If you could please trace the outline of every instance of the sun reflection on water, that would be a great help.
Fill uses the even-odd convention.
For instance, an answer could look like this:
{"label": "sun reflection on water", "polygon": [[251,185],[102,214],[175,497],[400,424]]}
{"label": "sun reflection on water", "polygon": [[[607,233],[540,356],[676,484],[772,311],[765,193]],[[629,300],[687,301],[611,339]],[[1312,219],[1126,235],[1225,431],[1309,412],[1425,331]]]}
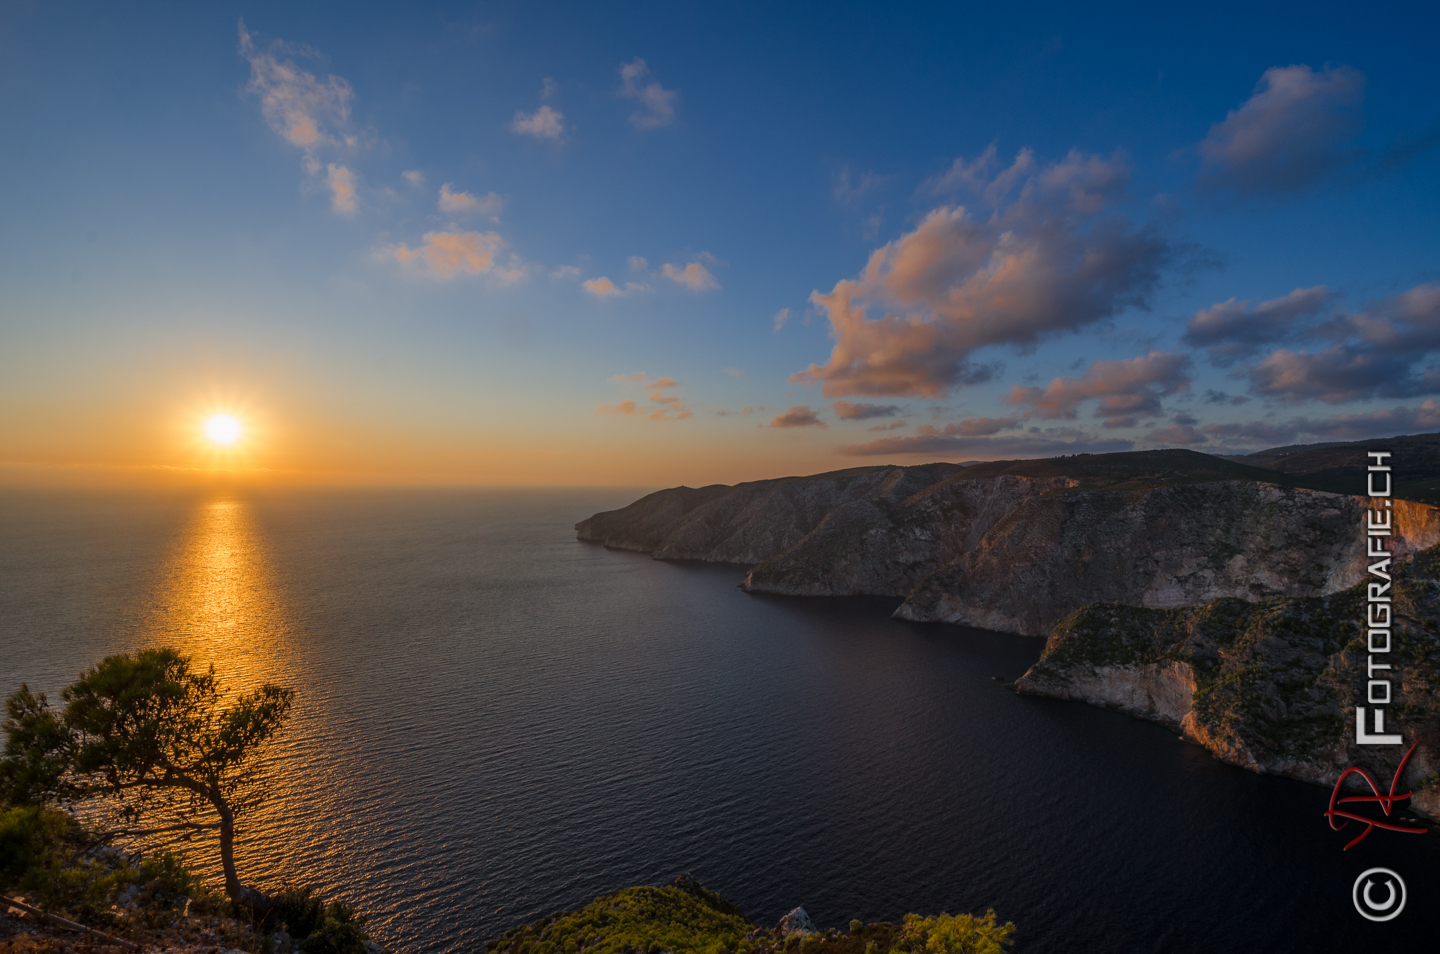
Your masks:
{"label": "sun reflection on water", "polygon": [[[172,646],[191,658],[193,667],[201,671],[213,665],[227,699],[267,683],[296,688],[297,682],[289,651],[291,625],[282,588],[277,580],[270,549],[257,520],[255,503],[238,496],[219,496],[199,501],[150,597],[142,642],[151,647]],[[264,755],[259,771],[272,796],[242,822],[237,854],[242,880],[274,876],[275,846],[269,845],[281,804],[296,794],[285,767],[293,761],[299,717],[306,700],[298,699],[290,721]],[[218,884],[218,850],[212,837],[198,836],[183,843],[167,845],[184,853],[194,869]]]}

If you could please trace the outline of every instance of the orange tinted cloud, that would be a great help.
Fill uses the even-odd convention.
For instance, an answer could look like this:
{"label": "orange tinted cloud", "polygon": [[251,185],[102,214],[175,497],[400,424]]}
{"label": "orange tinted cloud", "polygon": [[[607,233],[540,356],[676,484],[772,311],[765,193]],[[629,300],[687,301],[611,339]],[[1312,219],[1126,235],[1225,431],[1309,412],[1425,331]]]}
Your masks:
{"label": "orange tinted cloud", "polygon": [[424,246],[413,250],[403,245],[395,246],[381,253],[437,278],[448,279],[460,274],[478,275],[491,272],[495,265],[495,255],[506,243],[497,233],[439,231],[424,234]]}
{"label": "orange tinted cloud", "polygon": [[332,163],[327,166],[326,184],[332,193],[331,205],[334,211],[346,215],[354,215],[358,210],[358,198],[356,192],[356,174],[346,167]]}
{"label": "orange tinted cloud", "polygon": [[475,215],[488,217],[493,221],[498,221],[500,212],[504,204],[504,199],[493,191],[483,196],[477,196],[464,191],[454,191],[451,183],[444,183],[440,190],[437,205],[439,210],[451,215]]}
{"label": "orange tinted cloud", "polygon": [[1161,414],[1161,397],[1189,389],[1190,379],[1186,372],[1192,362],[1189,356],[1156,351],[1144,356],[1118,361],[1096,360],[1082,378],[1054,378],[1045,389],[1015,385],[1005,403],[1030,408],[1029,414],[1045,419],[1075,419],[1080,404],[1091,399],[1101,399],[1094,416],[1105,418],[1106,427],[1134,426],[1136,416]]}
{"label": "orange tinted cloud", "polygon": [[697,292],[718,289],[719,284],[701,262],[693,261],[681,268],[669,263],[664,264],[662,268],[663,276],[693,292]]}
{"label": "orange tinted cloud", "polygon": [[[1168,244],[1152,231],[1134,229],[1117,216],[1095,219],[1110,198],[1120,193],[1129,175],[1120,156],[1105,159],[1072,151],[1064,161],[1036,170],[1024,154],[1011,167],[996,174],[984,187],[999,201],[1018,189],[1008,208],[983,220],[960,206],[936,208],[911,232],[874,251],[859,277],[838,282],[829,293],[813,292],[810,300],[828,316],[835,342],[829,361],[791,376],[795,383],[821,383],[826,398],[852,395],[941,397],[953,387],[987,381],[993,370],[970,363],[972,351],[991,345],[1031,346],[1046,337],[1078,330],[1133,306],[1145,306],[1169,254]],[[871,318],[873,308],[886,309],[882,318]],[[966,166],[971,179],[980,174]]]}
{"label": "orange tinted cloud", "polygon": [[775,417],[768,426],[775,428],[788,428],[814,426],[821,427],[827,427],[825,423],[818,418],[818,414],[807,405],[801,405],[791,407],[781,414]]}

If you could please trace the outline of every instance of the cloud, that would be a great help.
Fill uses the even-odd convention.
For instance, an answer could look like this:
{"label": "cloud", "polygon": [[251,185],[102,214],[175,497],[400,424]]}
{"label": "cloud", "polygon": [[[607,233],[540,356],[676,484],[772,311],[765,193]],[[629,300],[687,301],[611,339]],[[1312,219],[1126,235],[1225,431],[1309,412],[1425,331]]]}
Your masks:
{"label": "cloud", "polygon": [[1263,345],[1277,343],[1293,336],[1299,332],[1298,320],[1315,316],[1337,295],[1321,284],[1307,289],[1296,288],[1286,296],[1252,305],[1251,301],[1238,301],[1233,298],[1197,312],[1187,322],[1183,343],[1193,347],[1207,347],[1210,358],[1218,364],[1228,364],[1241,357],[1251,355]]}
{"label": "cloud", "polygon": [[871,432],[883,432],[903,428],[907,426],[907,422],[903,420],[898,420],[883,424],[874,425],[866,429]]}
{"label": "cloud", "polygon": [[541,105],[534,113],[527,115],[522,111],[517,111],[510,128],[516,134],[533,136],[540,139],[560,140],[564,133],[563,114],[548,105]]}
{"label": "cloud", "polygon": [[777,332],[781,330],[791,317],[791,310],[787,307],[779,310],[775,315],[773,321],[773,331]]}
{"label": "cloud", "polygon": [[673,123],[679,96],[678,91],[665,89],[655,80],[641,86],[641,82],[650,71],[644,59],[637,58],[618,67],[623,83],[618,95],[638,99],[643,108],[631,114],[630,121],[638,129],[647,130],[667,126]]}
{"label": "cloud", "polygon": [[464,191],[453,191],[453,183],[444,183],[440,189],[437,206],[440,211],[452,215],[468,215],[485,216],[496,222],[499,222],[499,214],[504,204],[504,198],[493,192],[480,197]]}
{"label": "cloud", "polygon": [[1109,453],[1132,450],[1134,441],[1100,438],[1082,432],[1061,431],[1050,437],[1046,433],[1000,437],[959,437],[935,433],[905,437],[883,438],[859,445],[848,445],[837,448],[837,453],[847,456],[892,456],[927,455],[981,459],[1005,459],[1046,457],[1077,453]]}
{"label": "cloud", "polygon": [[549,273],[551,278],[559,280],[573,281],[578,280],[582,272],[578,267],[566,265],[556,267]]}
{"label": "cloud", "polygon": [[[973,351],[991,345],[1033,346],[1044,338],[1081,329],[1133,307],[1146,307],[1172,249],[1153,229],[1136,229],[1120,216],[1096,217],[1124,175],[1114,161],[1072,153],[1065,161],[1037,170],[1030,163],[995,195],[999,198],[1019,189],[1007,208],[983,219],[960,206],[936,208],[913,231],[875,250],[858,278],[839,281],[829,293],[813,292],[810,300],[827,314],[836,343],[828,361],[791,376],[791,382],[822,383],[825,397],[856,395],[941,397],[953,387],[988,380],[995,371],[970,363]],[[1001,184],[1010,169],[992,178],[986,190]],[[874,306],[887,309],[883,319],[868,316]]]}
{"label": "cloud", "polygon": [[1328,67],[1318,74],[1305,64],[1270,68],[1262,75],[1251,98],[1210,129],[1198,148],[1202,160],[1201,185],[1245,195],[1277,194],[1297,191],[1314,184],[1331,172],[1359,158],[1361,151],[1345,146],[1362,130],[1366,77],[1350,66]]}
{"label": "cloud", "polygon": [[1440,393],[1440,365],[1430,363],[1440,351],[1440,281],[1386,297],[1362,310],[1335,317],[1314,328],[1315,333],[1331,338],[1334,343],[1318,351],[1277,350],[1246,370],[1253,393],[1290,402],[1316,399],[1332,404],[1361,399],[1409,397]]}
{"label": "cloud", "polygon": [[1022,148],[1008,167],[999,169],[997,146],[992,142],[981,156],[968,162],[958,157],[945,174],[925,180],[918,193],[937,197],[963,191],[978,196],[984,205],[994,208],[1002,206],[1019,189],[1020,202],[1034,203],[1040,200],[1069,207],[1069,211],[1084,215],[1094,215],[1125,193],[1131,177],[1127,154],[1119,149],[1108,158],[1072,149],[1063,160],[1039,170],[1031,148]]}
{"label": "cloud", "polygon": [[872,171],[867,171],[852,179],[851,166],[847,163],[836,172],[832,181],[832,197],[837,203],[854,206],[865,194],[886,181],[887,176],[878,175]]}
{"label": "cloud", "polygon": [[[413,268],[418,268],[435,278],[450,279],[461,273],[472,275],[486,274],[495,269],[495,257],[506,244],[497,233],[437,231],[424,234],[424,245],[414,251],[403,245],[393,246],[381,252],[382,257],[392,258]],[[495,277],[509,280],[513,271],[507,268]]]}
{"label": "cloud", "polygon": [[1006,400],[1007,405],[1028,407],[1031,415],[1044,419],[1075,419],[1081,403],[1094,399],[1101,399],[1093,415],[1104,418],[1106,427],[1133,426],[1135,416],[1162,413],[1161,397],[1189,389],[1190,379],[1186,373],[1191,363],[1189,356],[1155,351],[1144,356],[1123,360],[1096,360],[1081,379],[1056,377],[1045,388],[1014,386]]}
{"label": "cloud", "polygon": [[1337,414],[1318,419],[1298,416],[1287,421],[1262,421],[1210,424],[1199,428],[1202,435],[1232,446],[1256,447],[1277,446],[1293,443],[1306,436],[1340,440],[1375,439],[1402,434],[1440,430],[1440,403],[1431,397],[1417,407],[1398,406],[1359,413]]}
{"label": "cloud", "polygon": [[423,173],[418,170],[409,170],[402,172],[402,176],[412,188],[417,188],[422,187],[426,181]]}
{"label": "cloud", "polygon": [[343,78],[331,74],[323,81],[296,66],[293,60],[275,55],[295,50],[278,41],[272,43],[267,51],[258,50],[253,33],[247,32],[242,19],[239,23],[240,54],[249,62],[251,74],[247,89],[260,98],[262,114],[272,129],[292,144],[310,153],[323,146],[355,145],[356,139],[341,132],[348,124],[353,96],[353,90]]}
{"label": "cloud", "polygon": [[730,368],[722,368],[721,371],[728,376],[739,379],[744,377],[744,371],[737,368]]}
{"label": "cloud", "polygon": [[700,292],[720,288],[719,284],[700,261],[692,261],[681,268],[669,263],[663,264],[662,273],[664,277],[679,284],[693,292]]}
{"label": "cloud", "polygon": [[990,436],[1005,430],[1010,430],[1020,427],[1023,421],[1018,415],[1005,418],[975,417],[945,425],[942,432],[947,436],[973,437]]}
{"label": "cloud", "polygon": [[331,203],[333,211],[352,217],[358,210],[358,197],[356,191],[357,175],[347,167],[331,163],[327,167],[326,184],[332,194]]}
{"label": "cloud", "polygon": [[845,420],[863,420],[882,417],[893,417],[902,409],[896,405],[884,405],[861,403],[855,403],[841,400],[833,402],[832,407],[838,418]]}
{"label": "cloud", "polygon": [[585,291],[598,298],[622,297],[650,291],[649,286],[635,283],[626,283],[623,288],[619,287],[607,277],[602,276],[598,278],[587,280],[581,283]]}
{"label": "cloud", "polygon": [[631,271],[644,271],[648,266],[648,261],[644,258],[640,256],[632,256],[627,257],[627,265]]}
{"label": "cloud", "polygon": [[646,388],[649,404],[642,406],[631,400],[622,401],[614,405],[601,405],[596,412],[636,415],[643,413],[651,420],[657,421],[686,419],[693,416],[692,412],[678,395],[665,393],[681,388],[681,382],[667,376],[652,380],[644,371],[625,375],[616,375],[609,379],[613,383],[624,385],[638,384]]}
{"label": "cloud", "polygon": [[1147,436],[1147,440],[1158,444],[1190,446],[1207,443],[1209,438],[1191,425],[1176,423],[1164,429],[1152,430]]}
{"label": "cloud", "polygon": [[768,426],[774,428],[788,428],[814,426],[823,428],[827,426],[808,405],[791,406],[784,412],[774,418]]}

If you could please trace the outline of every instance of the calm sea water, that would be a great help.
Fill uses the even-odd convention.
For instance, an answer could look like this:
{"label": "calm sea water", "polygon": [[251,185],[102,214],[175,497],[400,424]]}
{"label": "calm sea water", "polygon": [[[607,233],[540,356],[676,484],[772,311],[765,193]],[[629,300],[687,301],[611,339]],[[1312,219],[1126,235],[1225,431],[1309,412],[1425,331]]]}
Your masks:
{"label": "calm sea water", "polygon": [[[25,682],[52,693],[107,653],[165,644],[178,646],[240,688],[271,680],[297,689],[297,708],[269,767],[276,795],[241,835],[241,875],[254,882],[310,882],[368,912],[379,937],[401,951],[474,951],[510,926],[628,885],[663,882],[687,870],[766,924],[799,903],[822,925],[991,908],[1020,926],[1018,950],[1084,952],[1344,951],[1409,941],[1426,950],[1440,934],[1440,835],[1375,834],[1348,854],[1323,820],[1326,790],[1224,766],[1163,728],[1078,704],[1018,697],[1000,687],[1039,656],[1039,640],[887,619],[887,601],[762,598],[739,591],[741,568],[668,564],[575,541],[571,524],[639,494],[604,492],[209,493],[191,496],[7,494],[0,498],[0,690]],[[1349,903],[1355,875],[1374,864],[1395,868],[1409,881],[1408,909],[1390,925],[1365,923]]]}

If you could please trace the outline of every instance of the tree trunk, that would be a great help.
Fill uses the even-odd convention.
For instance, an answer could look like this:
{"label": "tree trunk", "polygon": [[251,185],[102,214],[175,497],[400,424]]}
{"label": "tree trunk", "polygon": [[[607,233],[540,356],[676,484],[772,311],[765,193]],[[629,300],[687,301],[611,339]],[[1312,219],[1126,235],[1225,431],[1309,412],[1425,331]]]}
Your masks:
{"label": "tree trunk", "polygon": [[273,906],[273,900],[260,892],[242,885],[239,879],[234,859],[234,817],[233,812],[218,789],[210,789],[205,793],[220,816],[220,849],[226,892],[232,901],[248,909],[258,917],[263,917]]}

